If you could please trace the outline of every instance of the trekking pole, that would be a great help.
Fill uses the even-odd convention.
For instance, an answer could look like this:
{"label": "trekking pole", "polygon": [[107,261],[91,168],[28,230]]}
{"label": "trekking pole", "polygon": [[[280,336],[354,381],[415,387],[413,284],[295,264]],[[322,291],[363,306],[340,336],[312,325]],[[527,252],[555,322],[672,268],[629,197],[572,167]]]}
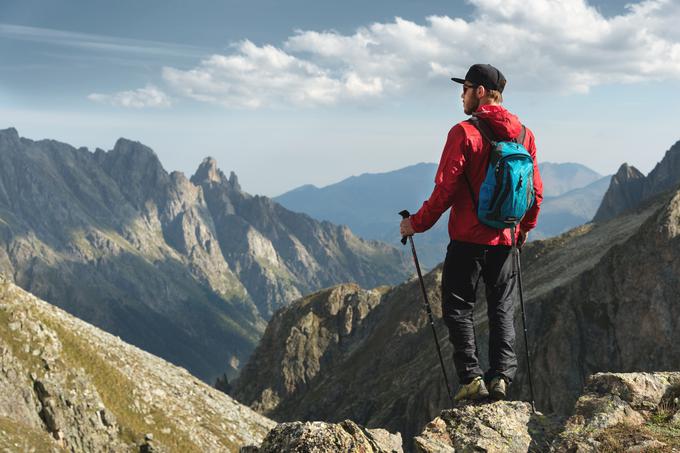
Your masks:
{"label": "trekking pole", "polygon": [[522,316],[525,347],[529,382],[531,397],[531,402],[532,412],[536,414],[535,404],[535,400],[532,376],[531,371],[531,362],[528,341],[528,336],[527,332],[525,311],[523,299],[522,281],[521,277],[520,254],[518,246],[517,248],[515,233],[515,226],[511,227],[512,243],[512,252],[514,256],[513,264],[516,268],[516,270],[519,288],[520,302]]}
{"label": "trekking pole", "polygon": [[[452,402],[453,400],[447,374],[445,368],[437,335],[431,310],[424,283],[412,236],[408,236],[410,243],[413,257],[425,303],[425,307],[427,312],[434,337],[439,358],[449,398],[449,402]],[[403,219],[410,218],[410,213],[406,210],[404,210],[399,213]],[[405,245],[407,241],[407,236],[402,236],[401,243]]]}

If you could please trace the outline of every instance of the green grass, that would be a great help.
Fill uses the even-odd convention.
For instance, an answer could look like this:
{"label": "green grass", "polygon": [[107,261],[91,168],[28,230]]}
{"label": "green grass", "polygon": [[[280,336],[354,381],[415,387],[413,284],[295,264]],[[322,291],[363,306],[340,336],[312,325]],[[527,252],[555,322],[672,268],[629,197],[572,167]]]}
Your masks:
{"label": "green grass", "polygon": [[622,424],[617,425],[604,430],[596,436],[596,440],[601,442],[599,449],[602,453],[615,453],[624,452],[633,445],[640,443],[646,440],[655,440],[666,444],[666,446],[647,450],[648,452],[665,453],[676,452],[680,450],[680,425],[671,423],[671,419],[675,411],[672,407],[662,402],[659,406],[650,416],[646,423],[640,426],[630,426]]}
{"label": "green grass", "polygon": [[[9,325],[11,321],[9,313],[0,307],[0,339],[9,346],[13,354],[22,364],[27,369],[27,373],[22,377],[28,385],[30,382],[28,376],[32,371],[39,375],[44,374],[44,364],[40,358],[31,354],[31,352],[25,352],[24,347],[26,342],[21,338],[18,337],[16,333],[10,330]],[[8,284],[3,282],[0,287],[0,302],[6,298]]]}
{"label": "green grass", "polygon": [[647,424],[640,426],[629,426],[621,424],[607,429],[598,434],[595,439],[601,442],[597,452],[606,453],[622,453],[632,446],[650,440],[655,440],[667,444],[663,447],[645,450],[646,452],[665,453],[677,452],[680,447],[680,430],[673,428],[667,424],[663,425]]}
{"label": "green grass", "polygon": [[[152,433],[156,441],[173,452],[198,452],[203,450],[191,441],[187,434],[183,433],[164,412],[163,408],[148,404],[145,413],[141,413],[133,406],[134,400],[133,391],[136,387],[131,380],[118,370],[115,364],[105,358],[90,344],[48,316],[37,315],[37,320],[56,333],[62,347],[58,365],[66,374],[66,390],[72,387],[74,375],[70,370],[76,370],[82,368],[96,389],[108,411],[115,416],[119,429],[119,437],[125,443],[139,445],[143,440],[145,433]],[[24,351],[26,339],[10,330],[9,325],[11,321],[8,311],[0,305],[0,341],[9,347],[25,371],[20,378],[25,381],[26,386],[31,386],[30,373],[35,373],[42,378],[45,373],[44,363],[40,357]],[[240,447],[227,438],[229,431],[222,432],[220,426],[223,422],[217,415],[201,413],[204,418],[201,426],[219,439],[225,450],[237,451]],[[28,429],[9,419],[0,417],[0,452],[7,441],[9,451],[15,451],[14,443],[15,435]],[[53,451],[48,449],[40,449],[41,439],[51,439],[48,434],[36,430],[35,436],[26,430],[28,436],[25,443],[32,442],[35,437],[37,443],[26,444],[31,447],[36,446],[37,451]],[[0,281],[0,303],[8,298],[9,283]],[[23,310],[16,303],[10,302],[15,310]],[[169,433],[163,433],[163,428],[171,428]],[[153,419],[153,424],[146,424],[148,418]],[[31,349],[42,346],[33,343]],[[30,314],[36,314],[37,310]]]}
{"label": "green grass", "polygon": [[[146,433],[152,433],[155,439],[160,443],[173,451],[182,452],[201,451],[187,436],[181,433],[159,408],[152,407],[148,413],[144,414],[137,412],[133,409],[133,392],[134,386],[130,380],[119,371],[109,362],[103,358],[88,344],[61,326],[50,320],[42,320],[45,324],[57,334],[62,344],[62,359],[72,368],[83,368],[97,390],[106,408],[114,414],[119,425],[121,438],[124,442],[140,444]],[[147,424],[144,419],[150,417],[154,420],[154,424]],[[164,428],[170,428],[171,432],[167,435],[160,430]]]}

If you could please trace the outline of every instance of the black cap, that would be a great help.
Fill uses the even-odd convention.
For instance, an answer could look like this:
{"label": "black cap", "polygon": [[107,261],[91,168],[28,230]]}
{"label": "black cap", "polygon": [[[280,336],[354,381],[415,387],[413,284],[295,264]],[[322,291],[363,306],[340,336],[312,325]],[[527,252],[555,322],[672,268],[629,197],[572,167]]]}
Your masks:
{"label": "black cap", "polygon": [[502,93],[506,83],[506,80],[502,73],[496,68],[489,64],[475,64],[470,67],[464,79],[458,78],[453,78],[450,80],[463,84],[466,80],[476,85],[481,85],[490,90],[496,90]]}

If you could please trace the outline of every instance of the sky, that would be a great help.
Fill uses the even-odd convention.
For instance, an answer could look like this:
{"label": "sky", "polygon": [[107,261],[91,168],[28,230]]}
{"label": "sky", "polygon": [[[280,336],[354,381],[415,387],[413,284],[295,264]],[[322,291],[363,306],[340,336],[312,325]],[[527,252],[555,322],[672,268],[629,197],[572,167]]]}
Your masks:
{"label": "sky", "polygon": [[324,186],[356,174],[390,171],[420,162],[438,162],[448,130],[464,118],[459,87],[449,77],[463,77],[471,63],[492,63],[508,78],[503,104],[533,130],[537,138],[539,161],[582,163],[603,174],[613,173],[625,161],[647,174],[680,137],[680,27],[680,0],[619,1],[615,0],[441,0],[313,1],[291,0],[162,0],[0,0],[0,129],[15,127],[23,137],[56,139],[78,147],[111,149],[120,136],[150,145],[168,171],[180,170],[190,177],[205,156],[215,157],[224,173],[235,171],[245,192],[273,197],[304,184]]}

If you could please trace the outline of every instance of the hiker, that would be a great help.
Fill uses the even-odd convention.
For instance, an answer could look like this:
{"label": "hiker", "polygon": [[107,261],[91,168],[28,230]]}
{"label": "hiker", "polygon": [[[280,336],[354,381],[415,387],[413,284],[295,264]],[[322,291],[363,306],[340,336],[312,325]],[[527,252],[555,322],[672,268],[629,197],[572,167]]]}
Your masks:
{"label": "hiker", "polygon": [[[517,361],[515,354],[514,304],[516,288],[516,275],[513,270],[511,229],[492,228],[479,220],[477,204],[481,200],[480,188],[487,175],[492,146],[488,138],[494,141],[522,141],[533,162],[533,203],[520,220],[516,230],[516,245],[521,247],[536,224],[542,198],[542,184],[536,159],[536,147],[533,133],[522,125],[518,118],[501,106],[506,79],[499,70],[489,64],[476,64],[470,67],[464,79],[452,78],[454,82],[462,84],[462,100],[464,113],[472,116],[472,120],[460,122],[450,129],[436,174],[433,192],[417,213],[401,221],[400,230],[402,236],[409,236],[429,230],[447,209],[451,208],[448,230],[450,238],[442,273],[442,313],[454,351],[453,361],[461,385],[453,400],[486,398],[504,399],[516,373]],[[485,373],[480,367],[473,323],[473,309],[476,299],[476,289],[481,277],[486,285],[487,311],[489,326],[489,368]],[[526,155],[526,165],[531,172],[531,162]]]}

